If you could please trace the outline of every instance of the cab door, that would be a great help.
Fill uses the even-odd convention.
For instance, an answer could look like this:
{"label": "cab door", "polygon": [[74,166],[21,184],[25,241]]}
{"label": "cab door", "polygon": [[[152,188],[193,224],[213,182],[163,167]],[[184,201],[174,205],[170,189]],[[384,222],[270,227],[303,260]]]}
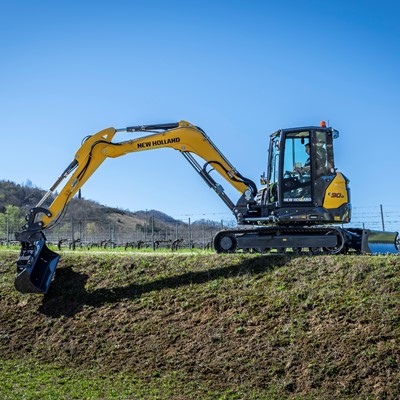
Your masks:
{"label": "cab door", "polygon": [[281,172],[282,170],[280,190],[281,188],[281,207],[289,206],[294,203],[299,204],[308,204],[313,202],[313,189],[312,180],[314,172],[314,165],[312,157],[313,153],[312,148],[312,137],[311,130],[300,130],[298,131],[286,131],[282,136],[282,147]]}

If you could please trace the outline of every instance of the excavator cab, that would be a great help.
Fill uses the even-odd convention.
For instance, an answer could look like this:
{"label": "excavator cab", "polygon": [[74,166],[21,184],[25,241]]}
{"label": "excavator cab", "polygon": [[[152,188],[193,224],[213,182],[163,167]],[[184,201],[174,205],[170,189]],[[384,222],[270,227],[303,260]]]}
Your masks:
{"label": "excavator cab", "polygon": [[282,129],[270,135],[269,157],[267,175],[263,182],[268,185],[263,189],[264,193],[261,197],[266,214],[275,216],[281,223],[310,225],[332,223],[344,223],[350,221],[350,191],[348,185],[349,181],[335,168],[333,146],[333,142],[339,135],[338,131],[323,125],[319,127],[309,127],[289,129]]}
{"label": "excavator cab", "polygon": [[[316,126],[278,130],[270,136],[270,140],[267,175],[261,177],[261,182],[264,186],[258,193],[257,199],[261,212],[260,221],[271,222],[282,227],[309,227],[315,225],[326,226],[330,224],[344,224],[350,222],[351,216],[351,211],[349,181],[335,166],[334,157],[334,140],[339,137],[339,132],[327,126],[323,121],[320,127]],[[341,238],[334,246],[325,246],[329,253],[342,252],[351,249],[359,253],[370,254],[383,254],[390,253],[397,254],[399,250],[399,233],[356,228],[342,228],[340,232]],[[334,236],[328,230],[324,235]],[[309,229],[301,232],[311,233]],[[293,238],[288,236],[285,241]]]}

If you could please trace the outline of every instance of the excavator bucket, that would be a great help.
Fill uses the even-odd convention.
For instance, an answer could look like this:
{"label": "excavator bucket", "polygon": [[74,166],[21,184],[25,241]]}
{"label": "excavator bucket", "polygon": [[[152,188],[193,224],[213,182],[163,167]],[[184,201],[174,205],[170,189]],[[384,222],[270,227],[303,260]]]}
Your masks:
{"label": "excavator bucket", "polygon": [[364,229],[362,233],[361,250],[362,253],[373,254],[398,254],[400,249],[399,248],[399,236],[398,232],[375,231]]}
{"label": "excavator bucket", "polygon": [[22,243],[20,255],[17,261],[17,276],[15,280],[15,288],[22,293],[47,293],[53,276],[55,272],[60,256],[56,253],[52,251],[46,246],[45,239],[41,239],[32,243]]}

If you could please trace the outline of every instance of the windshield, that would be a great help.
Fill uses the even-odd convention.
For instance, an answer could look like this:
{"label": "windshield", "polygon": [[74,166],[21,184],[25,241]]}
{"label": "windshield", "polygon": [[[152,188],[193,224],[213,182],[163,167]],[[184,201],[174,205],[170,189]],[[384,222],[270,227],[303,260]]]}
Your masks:
{"label": "windshield", "polygon": [[[295,171],[295,169],[310,165],[310,135],[308,131],[303,132],[299,132],[287,135],[285,145],[284,170],[287,171]],[[308,173],[310,170],[308,167]]]}
{"label": "windshield", "polygon": [[284,172],[282,192],[283,192],[283,202],[307,202],[311,201],[311,155],[310,131],[298,131],[300,132],[288,133],[286,136],[284,153],[283,168]]}

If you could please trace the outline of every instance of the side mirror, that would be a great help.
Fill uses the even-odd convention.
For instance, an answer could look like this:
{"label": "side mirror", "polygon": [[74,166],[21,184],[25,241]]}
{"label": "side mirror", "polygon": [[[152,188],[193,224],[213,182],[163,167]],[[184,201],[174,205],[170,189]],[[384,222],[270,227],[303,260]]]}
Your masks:
{"label": "side mirror", "polygon": [[334,129],[332,131],[332,135],[333,139],[335,139],[339,138],[339,131],[338,131]]}

